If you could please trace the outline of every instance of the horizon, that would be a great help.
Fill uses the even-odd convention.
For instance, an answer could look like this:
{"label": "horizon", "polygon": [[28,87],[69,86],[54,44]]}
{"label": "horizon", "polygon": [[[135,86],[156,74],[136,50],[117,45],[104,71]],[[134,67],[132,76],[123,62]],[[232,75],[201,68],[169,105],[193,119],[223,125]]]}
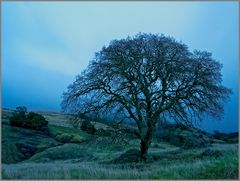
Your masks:
{"label": "horizon", "polygon": [[[66,115],[69,115],[69,113],[64,113],[60,111],[59,112],[57,111],[39,110],[27,110],[27,112],[31,112],[44,113],[54,113]],[[219,130],[216,130],[211,131],[205,130],[201,129],[203,128],[195,127],[202,130],[208,133],[212,134],[216,131],[217,131]],[[239,130],[235,130],[237,131],[223,132],[219,131],[220,133],[225,133],[227,134],[239,132]],[[2,108],[2,110],[14,111],[16,109],[8,108],[4,107],[6,108]],[[173,123],[169,122],[168,124],[171,124],[169,125],[173,124],[173,125],[178,123]]]}
{"label": "horizon", "polygon": [[223,85],[228,87],[233,90],[230,100],[225,105],[225,110],[224,119],[220,121],[207,119],[200,123],[201,129],[211,132],[215,130],[222,132],[233,132],[238,131],[238,38],[238,2],[177,2],[173,3],[169,2],[77,2],[2,2],[2,107],[13,109],[18,106],[25,106],[30,110],[34,111],[38,110],[54,112],[60,112],[60,106],[62,93],[67,89],[67,86],[75,80],[75,76],[83,71],[94,57],[94,53],[100,51],[103,46],[107,46],[110,41],[135,35],[140,32],[165,34],[185,43],[191,52],[195,49],[208,51],[213,54],[213,58],[217,60],[222,64]]}

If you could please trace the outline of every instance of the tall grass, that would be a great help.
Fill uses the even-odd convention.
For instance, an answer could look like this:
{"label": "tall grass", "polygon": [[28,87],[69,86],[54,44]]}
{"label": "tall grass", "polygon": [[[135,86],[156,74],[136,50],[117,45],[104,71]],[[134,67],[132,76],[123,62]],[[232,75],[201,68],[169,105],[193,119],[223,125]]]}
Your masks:
{"label": "tall grass", "polygon": [[238,179],[238,159],[237,150],[229,150],[224,152],[223,156],[216,158],[212,158],[208,157],[199,159],[173,160],[170,159],[166,160],[164,159],[156,162],[144,164],[145,163],[129,164],[99,164],[95,162],[79,162],[72,160],[51,162],[49,163],[27,163],[11,164],[9,165],[3,164],[3,179]]}
{"label": "tall grass", "polygon": [[94,163],[89,163],[75,163],[74,164],[68,163],[63,164],[57,163],[46,163],[48,164],[41,163],[37,164],[33,163],[27,163],[15,165],[3,165],[5,179],[62,179],[120,179],[127,178],[131,179],[138,178],[147,178],[146,172],[142,173],[138,172],[137,169],[127,169],[129,170],[105,167]]}

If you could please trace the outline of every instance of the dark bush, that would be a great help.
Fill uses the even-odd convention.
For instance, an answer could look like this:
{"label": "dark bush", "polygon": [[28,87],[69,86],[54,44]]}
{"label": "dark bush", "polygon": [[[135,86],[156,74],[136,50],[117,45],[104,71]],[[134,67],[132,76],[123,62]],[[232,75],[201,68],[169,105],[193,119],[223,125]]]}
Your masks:
{"label": "dark bush", "polygon": [[48,122],[42,115],[37,113],[31,112],[27,114],[26,112],[26,108],[18,107],[12,117],[9,118],[10,125],[13,126],[22,127],[31,129],[40,130],[45,132],[48,133],[49,131],[47,127]]}
{"label": "dark bush", "polygon": [[27,116],[26,127],[34,129],[40,130],[45,127],[47,126],[48,122],[41,114],[33,113],[35,112],[30,112]]}
{"label": "dark bush", "polygon": [[27,108],[24,106],[18,106],[20,107],[16,107],[16,112],[23,118],[25,118],[27,113]]}
{"label": "dark bush", "polygon": [[93,126],[90,121],[84,120],[81,125],[81,130],[82,130],[90,134],[94,134],[96,131],[95,126],[94,128],[94,124]]}
{"label": "dark bush", "polygon": [[25,120],[25,118],[21,117],[20,114],[14,113],[13,114],[9,119],[9,122],[11,126],[23,127]]}

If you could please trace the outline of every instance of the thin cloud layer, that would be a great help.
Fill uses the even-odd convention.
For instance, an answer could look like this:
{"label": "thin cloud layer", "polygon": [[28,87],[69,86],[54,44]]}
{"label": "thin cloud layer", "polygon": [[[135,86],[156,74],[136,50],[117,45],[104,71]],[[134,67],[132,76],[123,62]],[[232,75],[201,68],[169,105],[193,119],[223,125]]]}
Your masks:
{"label": "thin cloud layer", "polygon": [[232,122],[227,130],[234,130],[237,128],[238,108],[237,100],[238,96],[238,2],[232,2],[120,2],[2,2],[2,106],[14,108],[18,105],[25,105],[33,109],[55,110],[59,112],[62,93],[66,88],[74,79],[74,77],[86,68],[90,60],[94,57],[94,53],[98,51],[112,40],[134,35],[139,32],[152,33],[162,33],[172,36],[178,40],[187,44],[191,50],[197,49],[209,51],[213,53],[213,57],[223,64],[223,81],[224,85],[232,88],[234,93],[230,102],[226,104],[225,122],[220,124],[216,123],[203,125],[211,130],[218,125],[218,129],[225,129],[228,121]]}

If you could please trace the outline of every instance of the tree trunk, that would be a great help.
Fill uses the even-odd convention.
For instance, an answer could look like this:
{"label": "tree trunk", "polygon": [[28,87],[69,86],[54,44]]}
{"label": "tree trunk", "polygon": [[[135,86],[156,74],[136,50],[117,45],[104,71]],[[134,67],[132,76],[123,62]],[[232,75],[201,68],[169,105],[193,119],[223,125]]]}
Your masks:
{"label": "tree trunk", "polygon": [[141,139],[141,143],[139,144],[141,144],[140,157],[141,161],[146,161],[147,157],[147,153],[152,140],[153,132],[153,126],[152,126],[148,128],[146,135],[144,139]]}
{"label": "tree trunk", "polygon": [[141,144],[140,157],[141,162],[142,161],[146,161],[147,157],[147,154],[149,146],[150,146],[149,141],[141,140]]}

